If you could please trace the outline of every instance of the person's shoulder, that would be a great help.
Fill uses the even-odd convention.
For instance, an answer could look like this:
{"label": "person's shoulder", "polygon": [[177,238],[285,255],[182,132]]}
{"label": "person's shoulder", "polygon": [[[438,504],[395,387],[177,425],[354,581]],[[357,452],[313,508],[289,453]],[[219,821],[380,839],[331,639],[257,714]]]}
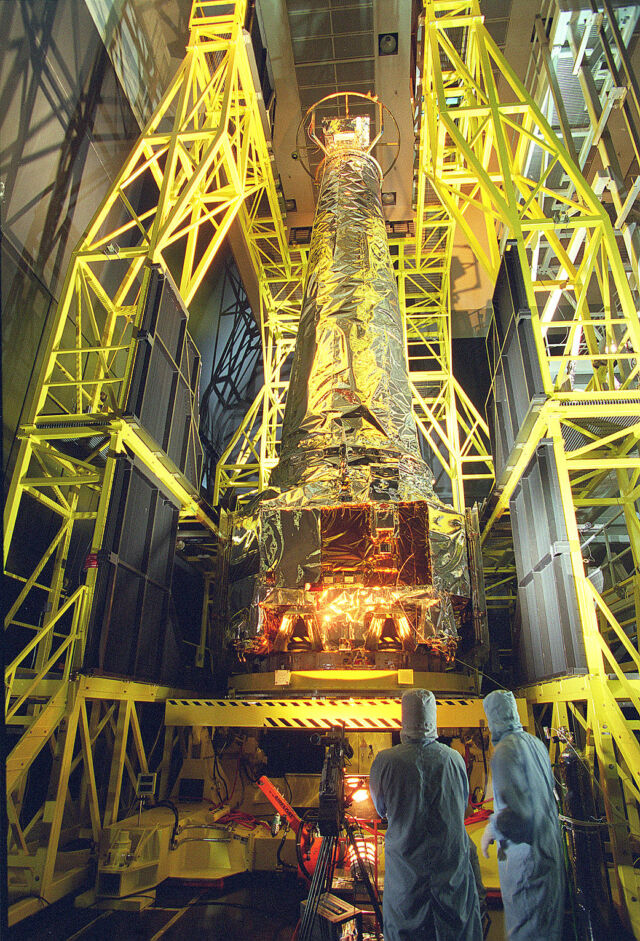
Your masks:
{"label": "person's shoulder", "polygon": [[442,751],[442,760],[452,765],[460,767],[466,772],[466,766],[462,755],[455,749],[441,743],[436,743]]}
{"label": "person's shoulder", "polygon": [[378,751],[374,758],[373,763],[378,765],[386,763],[392,759],[393,761],[394,753],[399,746],[395,746]]}
{"label": "person's shoulder", "polygon": [[384,749],[378,752],[374,759],[374,763],[382,764],[401,763],[407,760],[415,759],[416,750],[416,746],[409,743],[400,743],[388,748]]}
{"label": "person's shoulder", "polygon": [[549,756],[549,752],[543,741],[536,736],[529,733],[525,733],[531,741],[534,748],[550,762]]}
{"label": "person's shoulder", "polygon": [[523,732],[509,732],[502,737],[493,747],[492,764],[495,765],[505,762],[509,764],[516,760],[523,749]]}

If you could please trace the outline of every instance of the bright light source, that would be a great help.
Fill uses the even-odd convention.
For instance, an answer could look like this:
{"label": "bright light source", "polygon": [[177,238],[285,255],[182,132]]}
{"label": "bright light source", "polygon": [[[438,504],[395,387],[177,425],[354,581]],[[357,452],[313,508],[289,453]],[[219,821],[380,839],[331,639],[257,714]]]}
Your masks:
{"label": "bright light source", "polygon": [[361,803],[369,798],[369,791],[365,788],[359,788],[351,794],[351,801],[354,803]]}

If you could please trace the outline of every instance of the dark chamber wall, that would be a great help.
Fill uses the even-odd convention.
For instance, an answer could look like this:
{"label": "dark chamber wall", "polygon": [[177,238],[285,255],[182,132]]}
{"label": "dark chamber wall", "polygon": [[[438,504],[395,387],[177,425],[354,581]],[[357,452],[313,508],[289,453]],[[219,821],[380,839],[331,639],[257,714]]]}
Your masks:
{"label": "dark chamber wall", "polygon": [[[0,36],[0,176],[5,188],[1,201],[3,465],[7,487],[17,454],[16,428],[29,417],[30,400],[42,365],[44,350],[73,250],[124,163],[140,130],[84,0],[3,2]],[[99,578],[88,640],[86,666],[93,671],[178,683],[184,679],[185,648],[172,595],[177,507],[145,470],[123,456],[119,466],[103,552],[98,560]],[[160,331],[178,329],[174,338],[151,329],[139,340],[139,363],[129,405],[142,425],[153,425],[152,412],[157,411],[158,387],[168,380],[170,391],[167,415],[157,414],[152,436],[192,482],[198,481],[202,457],[193,417],[197,407],[199,356],[185,329],[185,311],[176,310],[174,318],[161,315]],[[56,530],[57,520],[30,499],[22,500],[11,570],[29,573]],[[90,532],[80,526],[69,555],[66,589],[71,590],[84,579],[83,564],[90,547]],[[180,573],[180,586],[187,585],[195,599],[189,610],[201,606],[200,584]],[[39,611],[29,612],[36,624]]]}
{"label": "dark chamber wall", "polygon": [[2,285],[3,454],[5,471],[10,471],[16,456],[15,432],[27,405],[33,377],[37,374],[43,342],[73,249],[127,155],[139,130],[84,0],[3,2],[0,40],[0,178],[4,184],[4,199],[0,202]]}
{"label": "dark chamber wall", "polygon": [[[585,654],[555,458],[550,440],[542,440],[509,501],[518,581],[518,615],[513,641],[517,672],[521,681],[529,683],[564,674],[586,671]],[[532,326],[516,249],[508,248],[503,258],[494,293],[495,332],[491,348],[495,378],[488,408],[488,416],[498,483],[518,437],[524,435],[535,411],[536,402],[544,399],[543,385],[536,353]]]}

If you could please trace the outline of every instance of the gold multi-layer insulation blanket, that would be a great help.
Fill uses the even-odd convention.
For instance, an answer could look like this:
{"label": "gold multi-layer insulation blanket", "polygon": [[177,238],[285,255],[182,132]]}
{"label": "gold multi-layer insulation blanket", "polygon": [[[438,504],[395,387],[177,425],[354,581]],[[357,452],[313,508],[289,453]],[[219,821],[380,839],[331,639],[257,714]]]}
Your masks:
{"label": "gold multi-layer insulation blanket", "polygon": [[271,476],[271,483],[290,494],[288,502],[330,503],[337,499],[354,501],[418,499],[433,496],[431,473],[421,458],[413,413],[402,318],[382,210],[380,170],[376,161],[367,154],[356,151],[337,153],[327,158],[313,228],[300,323],[283,422],[280,462]]}

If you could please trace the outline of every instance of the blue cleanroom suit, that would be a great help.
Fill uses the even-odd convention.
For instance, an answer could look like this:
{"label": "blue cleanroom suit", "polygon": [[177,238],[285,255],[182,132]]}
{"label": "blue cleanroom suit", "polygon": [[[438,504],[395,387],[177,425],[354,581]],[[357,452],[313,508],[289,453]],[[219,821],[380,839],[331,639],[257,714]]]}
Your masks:
{"label": "blue cleanroom suit", "polygon": [[417,689],[405,693],[402,700],[402,722],[401,745],[379,752],[372,765],[370,775],[370,792],[377,811],[389,821],[385,841],[385,873],[383,903],[384,941],[482,941],[482,932],[477,891],[470,859],[469,840],[464,824],[464,815],[468,799],[468,784],[464,761],[456,751],[436,741],[436,703],[431,691]]}
{"label": "blue cleanroom suit", "polygon": [[487,858],[490,842],[498,841],[499,876],[504,907],[505,924],[509,941],[557,941],[561,938],[564,903],[564,856],[557,808],[553,792],[554,782],[548,754],[542,742],[522,729],[513,693],[497,689],[483,700],[494,749],[491,764],[494,800],[494,812],[482,837],[482,851]]}

